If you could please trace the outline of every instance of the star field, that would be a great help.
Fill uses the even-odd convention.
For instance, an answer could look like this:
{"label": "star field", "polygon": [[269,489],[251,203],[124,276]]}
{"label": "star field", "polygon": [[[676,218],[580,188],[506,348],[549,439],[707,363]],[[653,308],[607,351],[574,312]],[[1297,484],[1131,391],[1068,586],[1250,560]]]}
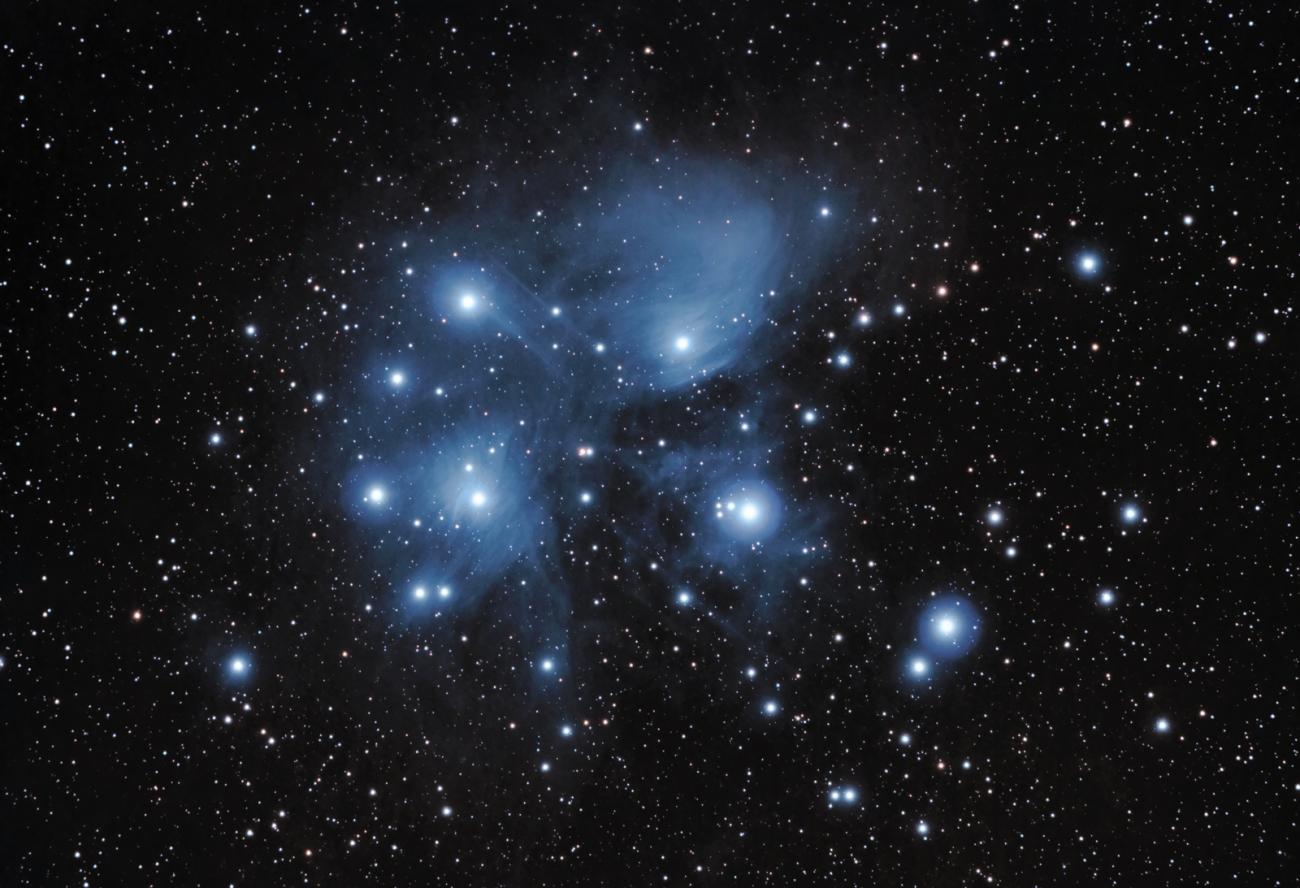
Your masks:
{"label": "star field", "polygon": [[1295,600],[1294,126],[1295,15],[1285,7],[980,4],[948,9],[880,5],[428,6],[28,5],[0,12],[3,243],[6,571],[0,627],[0,885],[1290,885],[1297,799]]}

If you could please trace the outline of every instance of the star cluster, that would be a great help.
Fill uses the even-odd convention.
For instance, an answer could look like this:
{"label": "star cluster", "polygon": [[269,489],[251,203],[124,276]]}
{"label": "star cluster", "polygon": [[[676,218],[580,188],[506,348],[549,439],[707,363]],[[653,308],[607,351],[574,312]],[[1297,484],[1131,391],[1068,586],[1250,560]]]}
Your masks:
{"label": "star cluster", "polygon": [[1294,304],[1293,61],[1282,7],[899,7],[434,7],[362,4],[256,8],[18,6],[3,13],[5,208],[6,581],[0,639],[2,885],[1285,885],[1294,866],[1294,579]]}

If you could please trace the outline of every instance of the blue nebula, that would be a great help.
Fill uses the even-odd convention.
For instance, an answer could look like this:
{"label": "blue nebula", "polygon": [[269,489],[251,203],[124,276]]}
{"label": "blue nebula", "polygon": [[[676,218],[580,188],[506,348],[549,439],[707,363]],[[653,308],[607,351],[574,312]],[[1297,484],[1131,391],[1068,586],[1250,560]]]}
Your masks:
{"label": "blue nebula", "polygon": [[[787,351],[800,304],[832,268],[831,258],[856,235],[852,225],[826,224],[808,210],[812,184],[783,170],[693,160],[669,153],[650,162],[613,164],[578,192],[563,190],[548,199],[545,227],[522,217],[503,195],[503,204],[447,217],[384,270],[371,267],[348,279],[357,291],[340,341],[312,360],[331,409],[310,411],[314,425],[296,457],[341,504],[368,559],[395,591],[396,609],[411,616],[439,610],[441,583],[454,590],[457,614],[490,601],[540,649],[565,650],[573,590],[584,586],[566,549],[605,517],[629,559],[663,564],[654,577],[663,589],[644,600],[687,608],[675,589],[697,589],[701,603],[719,569],[747,587],[757,610],[818,555],[799,555],[816,543],[834,511],[776,488],[791,397],[760,377]],[[726,394],[705,410],[704,386]],[[835,217],[848,220],[852,209],[836,196]],[[835,366],[851,367],[856,359],[845,349]],[[707,620],[714,608],[691,610]]]}
{"label": "blue nebula", "polygon": [[955,595],[946,595],[934,598],[923,610],[918,623],[918,635],[920,644],[927,654],[938,660],[946,660],[961,656],[969,651],[979,638],[981,626],[980,613],[968,599]]}

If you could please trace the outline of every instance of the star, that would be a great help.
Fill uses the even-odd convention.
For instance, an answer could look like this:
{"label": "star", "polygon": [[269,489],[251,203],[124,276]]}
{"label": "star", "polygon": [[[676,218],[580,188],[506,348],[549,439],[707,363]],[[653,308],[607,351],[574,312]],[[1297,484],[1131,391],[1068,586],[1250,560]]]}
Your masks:
{"label": "star", "polygon": [[674,347],[679,352],[684,352],[690,349],[691,343],[690,337],[684,336],[678,336],[674,341]]}
{"label": "star", "polygon": [[365,496],[365,501],[372,505],[379,505],[383,504],[387,496],[385,489],[381,486],[375,485],[370,487]]}
{"label": "star", "polygon": [[762,704],[762,710],[763,714],[769,717],[773,717],[778,714],[780,708],[778,702],[772,699],[769,699]]}
{"label": "star", "polygon": [[406,380],[405,374],[400,371],[393,371],[389,376],[389,383],[395,388],[400,388],[405,384]]}
{"label": "star", "polygon": [[858,792],[855,787],[847,786],[831,788],[828,794],[831,805],[852,806],[856,804],[858,800]]}
{"label": "star", "polygon": [[1100,604],[1107,607],[1112,605],[1115,602],[1116,598],[1114,591],[1108,588],[1105,588],[1100,590],[1097,597]]}
{"label": "star", "polygon": [[980,612],[969,600],[959,595],[945,594],[932,599],[922,611],[918,624],[919,640],[924,651],[937,659],[954,659],[968,652],[978,639],[981,627]]}
{"label": "star", "polygon": [[1100,258],[1094,253],[1086,252],[1079,255],[1076,261],[1076,266],[1081,274],[1088,277],[1095,275],[1100,270]]}

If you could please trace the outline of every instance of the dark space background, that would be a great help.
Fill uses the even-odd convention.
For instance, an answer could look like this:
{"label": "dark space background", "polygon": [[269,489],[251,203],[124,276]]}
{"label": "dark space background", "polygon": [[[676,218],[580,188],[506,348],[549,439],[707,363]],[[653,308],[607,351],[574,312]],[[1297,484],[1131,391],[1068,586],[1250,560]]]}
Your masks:
{"label": "dark space background", "polygon": [[[0,885],[1282,885],[1294,882],[1297,770],[1295,321],[1297,16],[1286,4],[464,4],[9,4],[0,13],[0,215],[4,442],[0,622]],[[462,541],[464,603],[434,618],[405,597],[421,536],[356,512],[368,481],[348,473],[353,453],[421,465],[410,413],[377,395],[415,324],[442,317],[429,304],[450,250],[484,261],[503,289],[569,299],[576,318],[621,311],[565,214],[583,192],[631,197],[633,178],[670,166],[691,201],[729,177],[743,180],[749,206],[798,207],[777,219],[777,243],[791,243],[782,300],[733,361],[691,382],[584,400],[613,377],[582,366],[555,380],[484,381],[552,334],[517,330],[458,357],[435,319],[405,359],[421,391],[421,353],[464,393],[542,415],[579,403],[599,464],[599,500],[579,519],[551,480],[571,470],[566,424],[517,518],[484,525]],[[780,527],[754,547],[714,540],[711,486],[742,460],[786,500]],[[957,593],[982,616],[974,646],[921,682],[907,674],[927,601]],[[735,414],[761,402],[757,460],[736,450]],[[604,203],[589,212],[635,226],[639,214]],[[449,419],[429,440],[465,431]]]}

